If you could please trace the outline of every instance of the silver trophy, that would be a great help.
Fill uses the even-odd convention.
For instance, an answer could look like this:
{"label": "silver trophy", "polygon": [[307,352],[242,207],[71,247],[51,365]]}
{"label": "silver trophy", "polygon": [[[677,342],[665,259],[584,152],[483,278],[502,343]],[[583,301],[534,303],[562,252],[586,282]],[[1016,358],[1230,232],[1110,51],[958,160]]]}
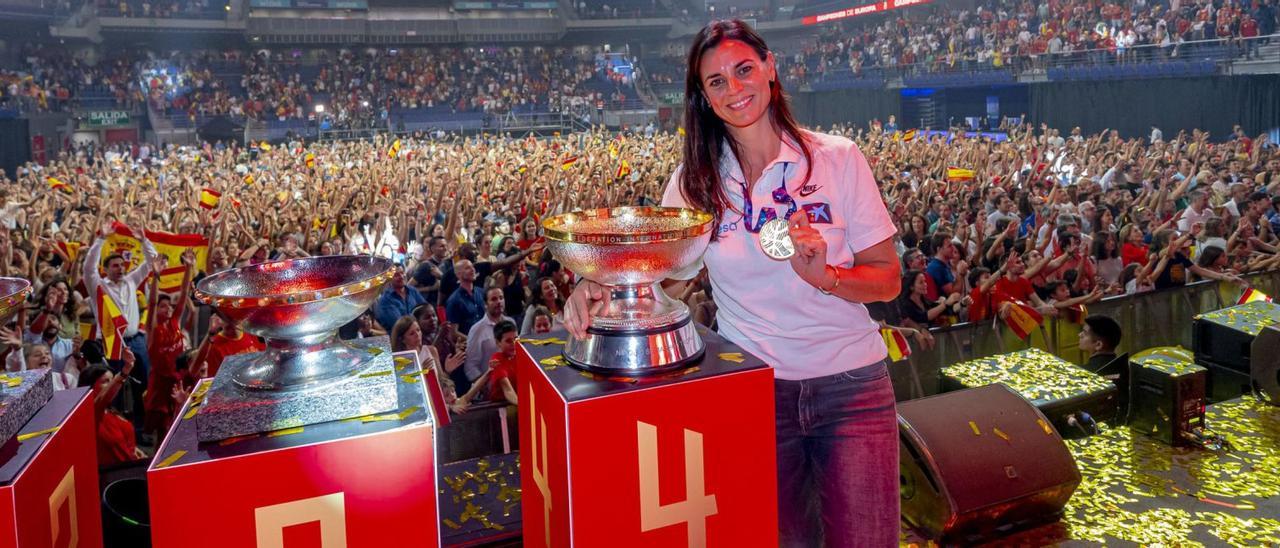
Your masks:
{"label": "silver trophy", "polygon": [[220,368],[196,419],[201,442],[394,410],[397,402],[390,350],[385,337],[358,341],[340,341],[335,334],[338,328],[352,321],[369,308],[395,273],[395,265],[388,259],[370,256],[323,256],[264,263],[214,274],[198,282],[194,295],[200,301],[216,308],[220,314],[239,325],[245,332],[263,338],[268,348],[262,352],[232,356]]}
{"label": "silver trophy", "polygon": [[618,207],[574,212],[553,217],[542,222],[549,249],[563,266],[577,275],[605,286],[610,295],[609,304],[591,315],[591,324],[585,339],[569,338],[563,353],[569,362],[581,368],[610,375],[639,375],[670,370],[691,364],[702,356],[705,346],[697,333],[688,308],[684,303],[668,297],[659,284],[663,280],[695,263],[710,242],[713,219],[710,214],[693,209],[648,207]]}
{"label": "silver trophy", "polygon": [[[51,372],[47,369],[16,372],[6,372],[0,369],[0,444],[4,444],[12,437],[52,398],[53,390]],[[25,279],[4,277],[0,277],[0,326],[4,326],[21,310],[32,291],[31,283]],[[22,352],[22,348],[12,348],[10,352]]]}

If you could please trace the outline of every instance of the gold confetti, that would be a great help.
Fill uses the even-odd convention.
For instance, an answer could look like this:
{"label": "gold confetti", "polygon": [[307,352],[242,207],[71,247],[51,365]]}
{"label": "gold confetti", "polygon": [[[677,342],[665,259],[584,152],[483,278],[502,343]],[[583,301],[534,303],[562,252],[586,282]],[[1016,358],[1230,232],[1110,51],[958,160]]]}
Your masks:
{"label": "gold confetti", "polygon": [[58,431],[60,427],[55,426],[47,429],[18,435],[17,440],[20,444],[34,438],[48,434],[52,434]]}
{"label": "gold confetti", "polygon": [[981,431],[976,422],[972,421],[967,421],[970,427],[975,436],[981,436]]}
{"label": "gold confetti", "polygon": [[743,354],[738,352],[732,352],[728,353],[721,353],[717,356],[720,360],[727,361],[740,364],[744,362],[745,358]]}
{"label": "gold confetti", "polygon": [[1038,405],[1112,389],[1114,385],[1102,377],[1076,366],[1042,350],[1032,348],[1027,350],[972,360],[943,368],[940,373],[967,387],[975,387],[1001,383]]}
{"label": "gold confetti", "polygon": [[164,459],[154,466],[157,469],[164,468],[170,466],[187,454],[187,451],[183,450],[178,450]]}
{"label": "gold confetti", "polygon": [[1054,432],[1051,426],[1042,419],[1037,419],[1037,423],[1039,424],[1046,435],[1052,436]]}
{"label": "gold confetti", "polygon": [[404,420],[409,416],[419,409],[419,406],[412,406],[399,412],[361,417],[360,420],[365,423],[383,421]]}
{"label": "gold confetti", "polygon": [[304,427],[300,426],[297,427],[273,431],[267,434],[268,437],[277,437],[301,433],[304,432]]}
{"label": "gold confetti", "polygon": [[379,371],[364,373],[357,375],[361,378],[370,378],[390,375],[394,372],[390,370],[383,370]]}
{"label": "gold confetti", "polygon": [[567,361],[562,355],[558,354],[541,360],[539,362],[548,372],[560,367],[569,365]]}
{"label": "gold confetti", "polygon": [[518,342],[535,346],[562,345],[567,344],[564,340],[557,338],[536,339],[526,338],[517,339]]}
{"label": "gold confetti", "polygon": [[419,382],[420,375],[416,373],[411,373],[407,374],[401,375],[401,379],[404,383],[411,384]]}
{"label": "gold confetti", "polygon": [[243,441],[260,437],[258,434],[249,434],[251,435],[238,436],[221,440],[218,443],[219,446],[224,446],[231,445]]}
{"label": "gold confetti", "polygon": [[997,427],[998,428],[992,428],[992,432],[998,437],[1002,439],[1007,442],[1011,442],[1011,438],[1005,433]]}

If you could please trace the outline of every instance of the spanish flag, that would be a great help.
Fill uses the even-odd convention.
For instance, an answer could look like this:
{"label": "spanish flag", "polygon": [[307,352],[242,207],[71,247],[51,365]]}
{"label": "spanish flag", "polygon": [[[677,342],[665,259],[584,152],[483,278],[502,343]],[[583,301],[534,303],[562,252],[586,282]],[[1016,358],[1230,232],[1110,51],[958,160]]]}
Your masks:
{"label": "spanish flag", "polygon": [[55,177],[48,177],[47,180],[50,189],[61,191],[68,194],[72,193],[73,189],[66,183]]}
{"label": "spanish flag", "polygon": [[395,139],[388,150],[388,157],[393,159],[397,157],[401,149],[401,139]]}
{"label": "spanish flag", "polygon": [[255,181],[254,175],[250,174],[246,174],[243,179],[243,180],[246,185],[253,185]]}
{"label": "spanish flag", "polygon": [[181,265],[167,268],[159,272],[158,289],[163,292],[170,293],[179,291],[186,273],[186,266]]}
{"label": "spanish flag", "polygon": [[948,167],[946,173],[946,178],[950,181],[972,181],[975,177],[975,171],[971,169],[960,168],[956,167]]}
{"label": "spanish flag", "polygon": [[82,341],[94,340],[97,336],[97,330],[96,323],[91,321],[88,322],[84,321],[79,321],[78,326],[79,334]]}
{"label": "spanish flag", "polygon": [[83,244],[79,242],[59,241],[56,243],[60,249],[66,254],[69,261],[73,263],[76,261],[79,251]]}
{"label": "spanish flag", "polygon": [[315,155],[309,151],[304,157],[304,162],[307,168],[314,168],[315,162]]}
{"label": "spanish flag", "polygon": [[259,151],[268,152],[273,149],[270,144],[264,141],[258,144]]}
{"label": "spanish flag", "polygon": [[917,129],[911,129],[907,131],[902,135],[902,140],[905,142],[909,142],[914,140],[917,134]]}
{"label": "spanish flag", "polygon": [[1258,290],[1252,288],[1248,288],[1243,293],[1236,303],[1238,305],[1253,302],[1272,302],[1272,298]]}
{"label": "spanish flag", "polygon": [[632,170],[630,165],[627,160],[623,159],[620,164],[615,175],[615,179],[621,179],[626,177],[631,174]]}
{"label": "spanish flag", "polygon": [[578,160],[578,156],[571,156],[562,161],[561,165],[561,169],[566,171],[570,169]]}
{"label": "spanish flag", "polygon": [[888,355],[890,360],[895,362],[903,360],[911,355],[911,350],[907,340],[901,332],[895,329],[883,328],[880,331],[888,351]]}
{"label": "spanish flag", "polygon": [[97,326],[101,336],[104,348],[104,353],[109,360],[122,360],[124,345],[122,331],[127,325],[127,321],[119,308],[110,296],[106,294],[100,284],[97,288],[96,302]]}
{"label": "spanish flag", "polygon": [[219,204],[221,193],[208,187],[201,189],[200,202],[200,207],[207,209],[215,209]]}
{"label": "spanish flag", "polygon": [[1033,331],[1041,326],[1043,321],[1043,316],[1033,307],[1019,300],[1008,300],[1009,307],[1006,315],[1004,321],[1019,338],[1025,340]]}

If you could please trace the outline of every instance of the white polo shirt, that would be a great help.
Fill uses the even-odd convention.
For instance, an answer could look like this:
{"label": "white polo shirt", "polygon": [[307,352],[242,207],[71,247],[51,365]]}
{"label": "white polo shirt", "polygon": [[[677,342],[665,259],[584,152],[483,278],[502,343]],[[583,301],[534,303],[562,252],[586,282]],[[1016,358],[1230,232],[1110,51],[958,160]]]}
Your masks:
{"label": "white polo shirt", "polygon": [[[759,247],[758,233],[748,231],[743,220],[742,172],[738,162],[726,144],[720,171],[721,180],[734,208],[724,212],[718,240],[711,243],[700,262],[673,277],[686,280],[695,276],[703,264],[707,266],[717,305],[720,334],[774,366],[776,379],[799,380],[824,376],[872,365],[888,355],[877,326],[863,305],[825,294],[798,277],[788,262],[770,259]],[[891,237],[896,232],[866,159],[849,139],[808,131],[814,171],[806,184],[802,184],[807,165],[797,146],[785,138],[778,157],[766,167],[752,192],[754,226],[762,208],[773,207],[781,219],[789,206],[773,202],[772,194],[785,177],[787,190],[798,205],[797,215],[809,210],[811,223],[828,243],[828,264],[852,267],[854,255]],[[687,203],[680,192],[678,167],[664,193],[663,206],[686,207]]]}

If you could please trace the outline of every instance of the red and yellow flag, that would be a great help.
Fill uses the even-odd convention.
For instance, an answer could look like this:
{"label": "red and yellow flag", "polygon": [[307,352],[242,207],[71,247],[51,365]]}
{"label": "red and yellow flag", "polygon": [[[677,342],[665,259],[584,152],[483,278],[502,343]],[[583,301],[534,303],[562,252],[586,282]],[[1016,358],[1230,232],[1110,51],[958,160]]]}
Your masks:
{"label": "red and yellow flag", "polygon": [[615,179],[621,179],[626,177],[630,175],[632,171],[630,164],[627,160],[623,159],[620,164],[615,175]]}
{"label": "red and yellow flag", "polygon": [[946,173],[946,178],[950,181],[970,181],[974,179],[976,174],[975,170],[955,167],[948,167]]}
{"label": "red and yellow flag", "polygon": [[395,139],[388,149],[388,157],[394,159],[399,155],[402,145],[400,139]]}
{"label": "red and yellow flag", "polygon": [[1263,302],[1272,302],[1272,298],[1264,293],[1253,288],[1247,288],[1236,303],[1238,305],[1247,303],[1260,301]]}
{"label": "red and yellow flag", "polygon": [[66,254],[69,261],[74,263],[78,257],[78,254],[83,244],[79,242],[58,241],[57,244],[60,249]]}
{"label": "red and yellow flag", "polygon": [[1039,328],[1043,322],[1043,316],[1033,307],[1019,300],[1010,300],[1008,312],[1004,319],[1005,322],[1019,338],[1025,340],[1034,330]]}
{"label": "red and yellow flag", "polygon": [[243,180],[246,185],[253,185],[255,181],[254,175],[250,174],[246,174],[243,179]]}
{"label": "red and yellow flag", "polygon": [[123,355],[124,343],[122,331],[127,325],[127,321],[119,307],[100,285],[97,288],[96,302],[97,326],[102,338],[105,357],[110,360],[121,360]]}
{"label": "red and yellow flag", "polygon": [[72,187],[59,179],[53,176],[46,178],[50,189],[54,190],[58,190],[68,194],[72,193],[73,191]]}
{"label": "red and yellow flag", "polygon": [[896,362],[905,359],[911,355],[911,350],[908,342],[906,338],[899,330],[886,328],[882,328],[880,331],[886,345],[889,359]]}
{"label": "red and yellow flag", "polygon": [[167,268],[159,272],[158,289],[163,292],[170,293],[178,292],[181,288],[186,271],[186,267],[182,265]]}
{"label": "red and yellow flag", "polygon": [[[167,267],[181,266],[181,255],[189,249],[195,253],[197,270],[207,270],[209,243],[208,238],[200,234],[180,234],[146,231],[146,235],[161,256],[165,257]],[[104,258],[113,253],[121,254],[129,264],[130,270],[137,267],[142,263],[144,256],[141,243],[129,229],[117,223],[114,233],[107,237],[102,254]]]}
{"label": "red and yellow flag", "polygon": [[262,141],[257,145],[259,149],[264,152],[268,152],[272,150],[272,146],[268,143],[266,141]]}
{"label": "red and yellow flag", "polygon": [[578,156],[572,156],[563,160],[561,164],[561,169],[566,171],[570,169],[578,160]]}
{"label": "red and yellow flag", "polygon": [[200,206],[205,209],[214,209],[219,205],[221,193],[213,189],[205,187],[206,188],[202,188],[199,203]]}
{"label": "red and yellow flag", "polygon": [[315,162],[315,155],[309,151],[304,157],[304,162],[307,168],[314,168]]}

